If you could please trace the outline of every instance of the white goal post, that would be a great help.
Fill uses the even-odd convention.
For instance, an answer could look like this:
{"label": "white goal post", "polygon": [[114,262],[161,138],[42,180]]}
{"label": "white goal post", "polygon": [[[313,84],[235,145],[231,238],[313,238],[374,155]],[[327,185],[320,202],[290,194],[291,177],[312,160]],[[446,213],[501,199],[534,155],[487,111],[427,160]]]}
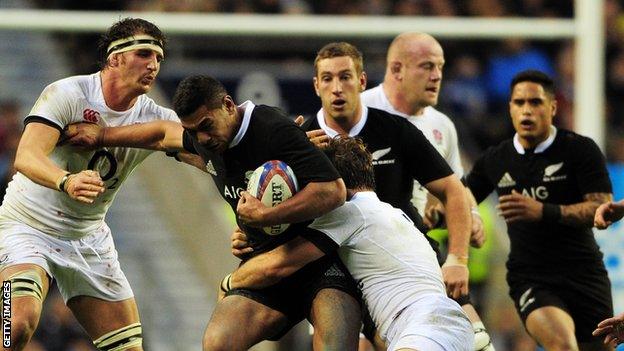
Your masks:
{"label": "white goal post", "polygon": [[333,37],[338,36],[388,38],[405,31],[424,31],[439,38],[454,39],[500,39],[514,37],[539,40],[573,39],[576,43],[575,77],[575,131],[593,138],[604,151],[605,143],[604,88],[604,73],[605,61],[603,12],[604,0],[574,0],[575,19],[493,18],[399,17],[379,16],[252,15],[219,14],[99,12],[48,10],[0,9],[0,30],[78,32],[101,32],[118,19],[130,16],[141,17],[156,23],[169,35],[180,34],[204,36],[217,35],[238,35],[272,37]]}

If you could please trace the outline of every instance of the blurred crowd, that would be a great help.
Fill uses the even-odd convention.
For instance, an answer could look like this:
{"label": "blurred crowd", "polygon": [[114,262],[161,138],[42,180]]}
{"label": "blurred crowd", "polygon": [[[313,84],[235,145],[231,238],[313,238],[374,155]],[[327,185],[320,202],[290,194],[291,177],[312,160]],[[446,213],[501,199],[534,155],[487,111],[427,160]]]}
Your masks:
{"label": "blurred crowd", "polygon": [[[555,122],[558,126],[573,129],[574,45],[573,41],[537,42],[516,38],[500,41],[442,41],[447,61],[439,109],[449,115],[456,124],[462,146],[469,159],[513,133],[508,114],[509,81],[516,72],[529,68],[536,68],[553,76],[557,81],[559,109]],[[573,16],[573,0],[304,0],[81,0],[37,0],[39,8],[59,9],[242,13],[293,14],[392,15],[501,17],[508,16],[569,18]],[[624,0],[605,0],[606,62],[605,82],[606,86],[607,145],[605,151],[610,162],[624,162]],[[92,350],[92,347],[55,292],[46,304],[46,314],[35,337],[38,341],[32,344],[29,350]],[[21,121],[27,112],[14,101],[0,101],[0,202],[4,194],[5,186],[14,172],[13,159],[22,128]],[[501,350],[530,350],[535,347],[520,328],[518,321],[502,318],[494,324],[501,326],[499,330],[492,330],[497,342],[506,346]],[[383,60],[383,55],[366,59],[368,63]],[[294,110],[290,113],[316,113],[313,105],[309,111]],[[91,72],[95,68],[73,67],[78,71]],[[81,60],[74,58],[74,62],[93,62],[93,56]],[[375,77],[371,77],[370,87],[375,85]],[[60,340],[57,345],[50,344],[51,340]],[[82,50],[87,54],[96,50]],[[367,48],[357,44],[366,53]],[[68,51],[73,55],[78,51]]]}

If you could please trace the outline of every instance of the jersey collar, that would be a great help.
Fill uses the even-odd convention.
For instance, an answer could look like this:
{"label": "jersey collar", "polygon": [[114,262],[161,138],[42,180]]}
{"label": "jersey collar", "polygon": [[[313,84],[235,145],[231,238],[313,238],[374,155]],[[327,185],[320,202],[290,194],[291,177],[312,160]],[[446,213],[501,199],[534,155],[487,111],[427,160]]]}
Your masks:
{"label": "jersey collar", "polygon": [[[557,134],[557,127],[550,125],[550,134],[548,138],[536,146],[534,153],[541,153],[545,151],[554,141]],[[525,150],[519,141],[519,137],[517,133],[513,136],[513,143],[514,147],[519,154],[525,154]]]}
{"label": "jersey collar", "polygon": [[351,201],[358,199],[367,199],[378,200],[379,202],[377,194],[373,191],[359,191],[355,193],[351,199]]}
{"label": "jersey collar", "polygon": [[249,125],[252,113],[255,106],[251,101],[247,100],[238,106],[239,108],[243,108],[245,112],[244,113],[242,118],[241,125],[238,131],[233,140],[229,143],[229,148],[235,147],[242,139],[244,137]]}
{"label": "jersey collar", "polygon": [[[357,124],[353,126],[349,132],[349,137],[354,137],[358,135],[364,127],[366,123],[368,115],[368,107],[361,102],[360,101],[361,107],[362,115],[360,119]],[[331,128],[325,123],[324,114],[324,110],[321,108],[317,113],[317,121],[321,129],[324,130],[327,135],[331,138],[335,137],[340,134]]]}

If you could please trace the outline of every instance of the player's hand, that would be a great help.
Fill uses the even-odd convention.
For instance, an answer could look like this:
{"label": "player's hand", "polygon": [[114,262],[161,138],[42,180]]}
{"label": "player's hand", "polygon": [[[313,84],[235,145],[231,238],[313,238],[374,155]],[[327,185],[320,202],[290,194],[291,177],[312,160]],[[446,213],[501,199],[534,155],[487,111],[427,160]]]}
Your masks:
{"label": "player's hand", "polygon": [[506,223],[511,223],[521,221],[535,222],[542,219],[543,204],[528,196],[523,195],[512,189],[512,193],[508,195],[499,196],[499,203],[496,208],[501,216],[505,219]]}
{"label": "player's hand", "polygon": [[[447,295],[455,299],[468,294],[468,286],[469,272],[466,263],[458,262],[454,255],[448,254],[446,262],[441,266],[444,282],[446,287]],[[467,261],[467,257],[463,259]]]}
{"label": "player's hand", "polygon": [[249,244],[246,234],[237,226],[231,236],[231,250],[233,255],[242,260],[248,253],[253,252],[253,248]]}
{"label": "player's hand", "polygon": [[104,128],[94,123],[88,123],[85,122],[81,123],[69,124],[64,130],[61,144],[66,145],[71,145],[83,147],[89,149],[94,149],[101,146],[104,135]]}
{"label": "player's hand", "polygon": [[[477,213],[471,212],[472,218],[472,224],[470,240],[470,246],[477,248],[481,248],[484,244],[486,239],[484,227],[483,222],[481,216]],[[476,209],[472,210],[472,211],[476,211]]]}
{"label": "player's hand", "polygon": [[105,191],[105,186],[98,172],[91,170],[85,170],[78,173],[70,175],[65,183],[65,191],[71,198],[81,202],[89,204],[93,203],[96,198]]}
{"label": "player's hand", "polygon": [[295,119],[294,121],[296,125],[300,127],[304,124],[305,120],[306,119],[302,116],[304,115],[298,115]]}
{"label": "player's hand", "polygon": [[612,223],[621,219],[624,217],[624,204],[622,201],[615,203],[611,201],[600,205],[596,211],[594,219],[594,226],[599,229],[605,229],[611,225]]}
{"label": "player's hand", "polygon": [[624,313],[620,314],[620,315],[606,319],[599,323],[596,328],[592,333],[593,336],[605,335],[604,343],[613,346],[624,343]]}
{"label": "player's hand", "polygon": [[330,137],[326,134],[324,130],[320,129],[310,131],[306,132],[306,134],[309,139],[317,148],[322,149],[323,149],[329,145]]}
{"label": "player's hand", "polygon": [[429,207],[425,210],[425,214],[423,218],[423,223],[430,229],[441,227],[444,225],[445,211],[443,206],[439,203]]}
{"label": "player's hand", "polygon": [[244,224],[253,227],[259,228],[263,227],[267,225],[267,223],[264,223],[265,214],[269,208],[266,206],[259,200],[245,191],[242,191],[240,197],[236,211],[238,219]]}

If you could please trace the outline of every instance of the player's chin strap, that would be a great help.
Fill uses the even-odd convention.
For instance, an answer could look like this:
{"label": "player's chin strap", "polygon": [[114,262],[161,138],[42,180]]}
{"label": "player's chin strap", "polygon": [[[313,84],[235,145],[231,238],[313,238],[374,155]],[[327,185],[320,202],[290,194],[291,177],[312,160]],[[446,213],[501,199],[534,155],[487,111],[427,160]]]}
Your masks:
{"label": "player's chin strap", "polygon": [[11,297],[21,297],[25,296],[32,297],[42,302],[43,288],[43,283],[41,278],[37,271],[31,270],[25,270],[11,275],[8,279],[11,284]]}
{"label": "player's chin strap", "polygon": [[142,329],[140,323],[136,323],[129,325],[105,334],[93,342],[96,348],[101,351],[123,351],[128,350],[134,347],[142,347]]}

